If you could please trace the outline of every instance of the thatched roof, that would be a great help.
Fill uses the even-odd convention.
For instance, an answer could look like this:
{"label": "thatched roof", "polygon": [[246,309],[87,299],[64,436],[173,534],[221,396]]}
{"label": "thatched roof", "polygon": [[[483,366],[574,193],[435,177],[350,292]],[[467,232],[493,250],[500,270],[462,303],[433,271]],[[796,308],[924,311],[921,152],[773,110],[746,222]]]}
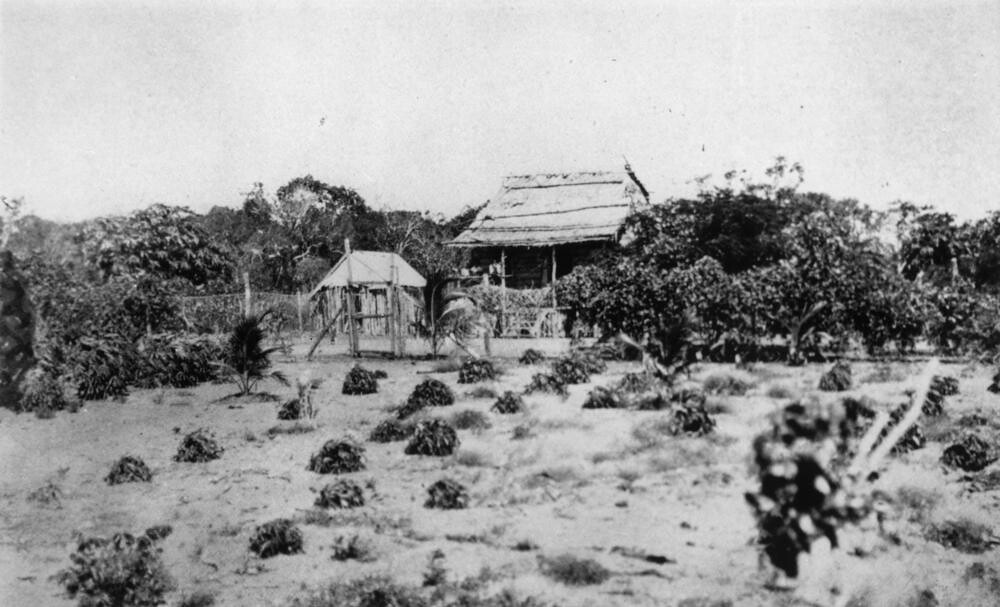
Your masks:
{"label": "thatched roof", "polygon": [[347,286],[348,272],[348,262],[350,266],[351,284],[362,285],[369,287],[385,287],[391,283],[393,264],[397,270],[399,286],[421,288],[426,287],[426,280],[398,254],[387,252],[377,252],[356,250],[341,258],[311,292],[310,298],[326,288],[341,287]]}
{"label": "thatched roof", "polygon": [[513,176],[506,177],[498,194],[486,204],[469,227],[448,244],[452,246],[473,247],[518,246],[543,246],[590,241],[614,240],[625,218],[635,206],[648,203],[648,193],[630,170],[618,172],[591,172]]}

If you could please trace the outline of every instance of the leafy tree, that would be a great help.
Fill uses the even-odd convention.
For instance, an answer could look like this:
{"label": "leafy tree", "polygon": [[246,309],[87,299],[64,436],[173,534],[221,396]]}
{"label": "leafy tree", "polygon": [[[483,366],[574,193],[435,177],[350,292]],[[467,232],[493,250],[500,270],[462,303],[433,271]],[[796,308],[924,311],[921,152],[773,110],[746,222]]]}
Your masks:
{"label": "leafy tree", "polygon": [[225,355],[225,361],[222,365],[223,370],[229,374],[239,390],[239,395],[248,395],[253,391],[260,380],[270,377],[288,386],[287,378],[279,371],[266,372],[270,366],[269,355],[281,348],[263,348],[264,334],[262,324],[268,312],[260,315],[246,315],[233,329],[228,340]]}

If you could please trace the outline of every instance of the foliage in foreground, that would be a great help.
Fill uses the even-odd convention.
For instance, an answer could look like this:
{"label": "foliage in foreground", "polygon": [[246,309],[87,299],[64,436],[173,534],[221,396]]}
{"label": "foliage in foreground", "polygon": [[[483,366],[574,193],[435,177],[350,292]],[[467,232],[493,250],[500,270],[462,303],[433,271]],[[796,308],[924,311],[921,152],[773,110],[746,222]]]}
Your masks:
{"label": "foliage in foreground", "polygon": [[522,412],[525,407],[523,399],[520,395],[508,390],[498,397],[496,401],[491,407],[491,411],[502,414],[514,414]]}
{"label": "foliage in foreground", "polygon": [[824,535],[833,547],[838,547],[838,530],[846,523],[859,521],[869,514],[871,505],[865,497],[848,493],[831,470],[830,459],[835,454],[848,452],[851,446],[846,442],[852,433],[846,425],[849,421],[838,408],[795,403],[785,407],[773,423],[771,430],[760,435],[754,441],[754,453],[760,487],[758,491],[746,493],[745,497],[756,517],[759,531],[758,541],[772,564],[790,577],[797,577],[799,572],[798,554],[809,552],[812,542]]}
{"label": "foliage in foreground", "polygon": [[162,604],[164,594],[173,589],[173,583],[161,560],[161,551],[155,544],[155,540],[147,535],[136,537],[126,533],[118,533],[109,538],[78,538],[77,549],[71,556],[72,566],[56,575],[57,581],[64,587],[71,598],[78,598],[78,604],[82,607],[149,607]]}
{"label": "foliage in foreground", "polygon": [[365,503],[364,493],[362,487],[352,480],[342,479],[333,483],[325,485],[321,490],[315,502],[315,506],[323,508],[353,508],[363,506]]}
{"label": "foliage in foreground", "polygon": [[152,474],[145,462],[138,457],[130,456],[122,456],[112,467],[105,479],[109,485],[113,485],[132,482],[150,482],[152,478]]}
{"label": "foliage in foreground", "polygon": [[269,558],[281,554],[289,555],[303,552],[303,537],[301,531],[291,519],[275,519],[257,527],[250,540],[250,550],[262,558]]}
{"label": "foliage in foreground", "polygon": [[405,440],[411,436],[415,430],[415,425],[411,422],[405,422],[394,419],[385,419],[373,428],[369,436],[370,442],[385,443]]}
{"label": "foliage in foreground", "polygon": [[15,266],[13,255],[8,251],[0,251],[0,332],[0,403],[18,411],[21,394],[20,385],[24,376],[35,363],[34,344],[34,319],[33,308],[27,292],[27,282]]}
{"label": "foliage in foreground", "polygon": [[338,440],[333,439],[326,442],[317,453],[312,455],[307,470],[321,474],[341,474],[359,471],[365,469],[365,447],[349,439]]}
{"label": "foliage in foreground", "polygon": [[454,428],[442,420],[434,419],[420,422],[405,449],[405,454],[412,455],[443,456],[450,455],[458,448],[460,441]]}
{"label": "foliage in foreground", "polygon": [[459,372],[458,383],[464,384],[496,379],[497,375],[496,369],[491,361],[484,359],[470,359],[463,362]]}
{"label": "foliage in foreground", "polygon": [[377,393],[378,389],[378,382],[375,373],[359,365],[355,365],[349,372],[343,383],[342,389],[342,393],[348,395],[364,395]]}
{"label": "foliage in foreground", "polygon": [[466,487],[460,483],[451,479],[445,478],[437,481],[428,488],[428,497],[424,504],[425,508],[440,509],[463,509],[468,507],[469,497]]}
{"label": "foliage in foreground", "polygon": [[224,450],[208,430],[202,428],[188,434],[183,439],[174,458],[178,462],[201,463],[220,458]]}

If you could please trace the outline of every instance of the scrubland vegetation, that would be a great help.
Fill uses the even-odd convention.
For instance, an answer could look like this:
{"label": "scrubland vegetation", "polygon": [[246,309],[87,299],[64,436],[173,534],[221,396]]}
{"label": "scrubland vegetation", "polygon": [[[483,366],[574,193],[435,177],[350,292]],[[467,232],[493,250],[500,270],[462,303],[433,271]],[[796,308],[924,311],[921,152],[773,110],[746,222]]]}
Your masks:
{"label": "scrubland vegetation", "polygon": [[204,216],[164,205],[69,227],[8,216],[3,239],[0,446],[4,542],[0,544],[0,604],[109,605],[810,605],[996,605],[1000,599],[997,567],[1000,430],[997,215],[962,224],[947,214],[902,203],[883,214],[855,201],[800,191],[802,170],[779,160],[763,184],[732,178],[694,200],[672,200],[639,210],[628,220],[622,247],[562,278],[556,289],[573,322],[593,326],[618,347],[564,342],[553,352],[525,340],[488,359],[370,361],[332,355],[306,361],[310,335],[278,339],[290,319],[282,309],[208,320],[183,316],[179,296],[232,291],[246,270],[258,288],[290,291],[311,285],[336,257],[344,235],[359,239],[358,248],[399,249],[435,286],[463,263],[462,254],[440,245],[471,217],[450,220],[369,209],[356,193],[303,177],[268,195],[255,186],[239,211],[219,208]]}

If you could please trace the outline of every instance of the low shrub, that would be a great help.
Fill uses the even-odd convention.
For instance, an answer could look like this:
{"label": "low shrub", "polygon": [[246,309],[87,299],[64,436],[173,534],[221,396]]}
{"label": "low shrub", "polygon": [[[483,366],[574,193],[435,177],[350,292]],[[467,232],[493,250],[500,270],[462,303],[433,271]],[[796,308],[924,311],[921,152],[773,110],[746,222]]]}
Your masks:
{"label": "low shrub", "polygon": [[[891,453],[896,454],[906,453],[923,448],[926,444],[926,438],[920,423],[914,423],[897,443],[891,448]],[[900,404],[890,412],[890,423],[880,434],[880,440],[882,440],[888,435],[892,428],[900,422],[905,415],[907,407],[907,404]]]}
{"label": "low shrub", "polygon": [[819,384],[819,390],[824,391],[845,391],[850,389],[852,385],[852,374],[851,367],[843,361],[839,361],[828,371],[821,377]]}
{"label": "low shrub", "polygon": [[56,574],[55,579],[64,587],[70,598],[79,598],[79,604],[83,607],[117,607],[122,606],[151,607],[164,603],[164,595],[174,588],[174,584],[161,560],[161,551],[156,545],[154,540],[146,536],[136,537],[127,533],[119,533],[109,538],[94,537],[79,539],[75,553],[71,554],[72,566]]}
{"label": "low shrub", "polygon": [[296,435],[310,433],[316,431],[316,427],[314,424],[301,422],[297,422],[289,425],[277,425],[271,427],[265,432],[269,439],[279,435]]}
{"label": "low shrub", "polygon": [[303,552],[303,536],[300,530],[291,519],[275,519],[257,527],[250,539],[250,550],[262,558],[269,558],[281,554],[289,555]]}
{"label": "low shrub", "polygon": [[49,479],[46,483],[30,492],[27,497],[28,501],[44,506],[59,506],[63,494],[61,488],[54,482]]}
{"label": "low shrub", "polygon": [[522,354],[519,359],[519,363],[523,365],[534,365],[544,361],[545,357],[543,353],[536,349],[528,348]]}
{"label": "low shrub", "polygon": [[287,421],[302,419],[303,414],[303,409],[301,401],[299,398],[294,398],[283,403],[279,408],[277,416],[278,420]]}
{"label": "low shrub", "polygon": [[338,581],[306,597],[293,599],[289,607],[429,607],[430,603],[420,595],[417,589],[399,584],[387,576],[372,576],[345,582]]}
{"label": "low shrub", "polygon": [[365,451],[364,447],[349,439],[337,440],[333,439],[326,442],[317,453],[312,455],[307,470],[321,474],[338,474],[355,472],[365,469]]}
{"label": "low shrub", "polygon": [[455,396],[452,390],[442,381],[432,378],[428,378],[416,386],[408,398],[408,401],[412,401],[417,400],[425,402],[428,406],[436,406],[438,407],[452,405],[455,401]]}
{"label": "low shrub", "polygon": [[68,362],[69,374],[77,385],[77,395],[84,400],[99,400],[111,398],[124,398],[128,393],[128,386],[133,370],[137,365],[138,355],[133,344],[120,337],[97,338],[81,338],[73,351],[68,354]]}
{"label": "low shrub", "polygon": [[556,377],[564,384],[580,384],[590,382],[590,376],[587,365],[578,358],[570,357],[563,357],[552,363],[552,375]]}
{"label": "low shrub", "polygon": [[387,379],[388,375],[386,371],[379,369],[377,369],[371,372],[376,379]]}
{"label": "low shrub", "polygon": [[568,395],[568,390],[565,381],[557,375],[546,373],[533,374],[531,382],[524,388],[524,393],[528,394],[536,392],[542,392],[556,394],[564,397]]}
{"label": "low shrub", "polygon": [[377,393],[378,389],[377,379],[374,373],[364,368],[359,365],[355,365],[348,373],[344,381],[342,388],[342,393],[346,395],[364,395]]}
{"label": "low shrub", "polygon": [[216,597],[212,592],[201,590],[197,590],[182,596],[178,602],[177,607],[213,607],[216,603]]}
{"label": "low shrub", "polygon": [[628,372],[617,383],[615,387],[624,392],[635,394],[645,392],[654,388],[657,383],[648,373],[638,373]]}
{"label": "low shrub", "polygon": [[404,440],[412,436],[415,429],[415,425],[411,423],[402,422],[396,419],[385,419],[373,428],[369,436],[370,442],[383,443],[392,442]]}
{"label": "low shrub", "polygon": [[218,459],[222,454],[224,449],[206,429],[198,429],[184,437],[174,458],[175,461],[182,462],[200,463]]}
{"label": "low shrub", "polygon": [[713,373],[706,378],[703,383],[703,388],[706,393],[710,394],[740,396],[744,395],[756,385],[751,377],[729,373]]}
{"label": "low shrub", "polygon": [[542,573],[555,580],[567,585],[576,586],[601,584],[611,577],[611,572],[605,567],[593,559],[583,559],[570,554],[565,554],[550,558],[539,557]]}
{"label": "low shrub", "polygon": [[152,474],[145,462],[138,457],[130,456],[122,456],[112,467],[105,480],[109,485],[113,485],[132,482],[150,482],[152,478]]}
{"label": "low shrub", "polygon": [[451,479],[446,478],[437,481],[428,488],[428,497],[424,504],[425,508],[442,509],[463,509],[468,507],[469,497],[466,487],[460,483]]}
{"label": "low shrub", "polygon": [[703,436],[709,434],[714,430],[716,423],[705,407],[704,402],[697,404],[682,404],[675,406],[672,414],[673,420],[673,434],[684,434],[698,436]]}
{"label": "low shrub", "polygon": [[356,560],[362,562],[370,562],[376,560],[375,551],[371,540],[357,535],[350,536],[338,536],[332,547],[333,551],[332,558],[339,561],[352,560]]}
{"label": "low shrub", "polygon": [[993,534],[990,526],[967,519],[958,519],[928,526],[925,530],[925,537],[929,540],[967,554],[981,554],[1000,544],[1000,540]]}
{"label": "low shrub", "polygon": [[321,490],[315,502],[315,506],[323,508],[339,508],[339,509],[360,507],[365,504],[364,493],[362,487],[355,482],[350,480],[343,479],[330,484],[325,485]]}
{"label": "low shrub", "polygon": [[484,359],[471,359],[463,362],[459,371],[459,375],[458,382],[463,384],[476,383],[487,380],[493,380],[498,376],[495,368],[491,361]]}
{"label": "low shrub", "polygon": [[612,408],[616,409],[625,407],[626,403],[616,389],[602,386],[597,386],[589,392],[587,397],[582,406],[585,409],[605,409]]}
{"label": "low shrub", "polygon": [[603,350],[600,352],[577,350],[572,350],[567,357],[577,362],[588,374],[599,374],[607,371],[607,364],[600,354],[602,353],[609,353],[611,359],[618,359],[617,351],[613,349],[611,351]]}
{"label": "low shrub", "polygon": [[40,416],[48,416],[49,413],[66,409],[75,410],[80,405],[73,399],[67,397],[63,384],[56,376],[40,367],[36,367],[25,374],[23,385],[23,391],[18,403],[18,411],[34,412]]}
{"label": "low shrub", "polygon": [[441,420],[434,419],[420,422],[405,449],[405,454],[412,455],[444,456],[450,455],[458,448],[460,441],[454,428]]}
{"label": "low shrub", "polygon": [[972,428],[981,427],[990,424],[990,419],[980,413],[979,412],[963,415],[956,420],[955,424],[960,427],[967,428]]}
{"label": "low shrub", "polygon": [[942,454],[941,461],[944,465],[970,472],[977,472],[985,468],[998,459],[997,455],[987,442],[974,434],[966,434],[962,439],[946,448]]}
{"label": "low shrub", "polygon": [[525,407],[522,397],[512,391],[505,391],[491,407],[491,411],[502,414],[513,414],[522,412]]}
{"label": "low shrub", "polygon": [[471,430],[475,432],[486,430],[492,426],[488,416],[481,411],[469,409],[455,412],[450,418],[451,425],[455,428],[461,430]]}
{"label": "low shrub", "polygon": [[137,349],[138,355],[133,384],[140,388],[154,388],[164,386],[179,388],[190,387],[216,379],[218,375],[219,363],[226,355],[221,343],[214,339],[204,337],[190,338],[179,337],[175,335],[160,335],[145,338],[139,342]]}

